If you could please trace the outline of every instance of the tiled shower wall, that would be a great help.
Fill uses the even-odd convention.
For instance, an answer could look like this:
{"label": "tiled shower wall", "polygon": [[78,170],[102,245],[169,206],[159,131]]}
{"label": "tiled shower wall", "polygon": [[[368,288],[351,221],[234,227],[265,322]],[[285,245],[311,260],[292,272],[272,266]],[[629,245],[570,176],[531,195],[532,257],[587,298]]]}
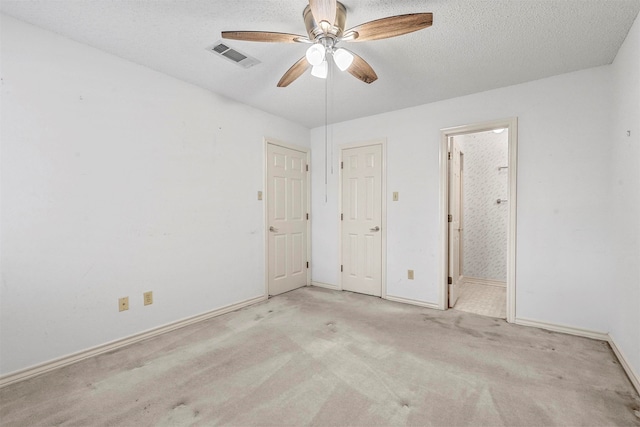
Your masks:
{"label": "tiled shower wall", "polygon": [[456,140],[460,145],[463,156],[462,262],[462,274],[466,277],[478,278],[506,282],[507,246],[508,202],[498,204],[496,199],[507,199],[508,189],[508,169],[498,169],[508,165],[508,133],[506,130],[498,135],[492,131],[458,136]]}

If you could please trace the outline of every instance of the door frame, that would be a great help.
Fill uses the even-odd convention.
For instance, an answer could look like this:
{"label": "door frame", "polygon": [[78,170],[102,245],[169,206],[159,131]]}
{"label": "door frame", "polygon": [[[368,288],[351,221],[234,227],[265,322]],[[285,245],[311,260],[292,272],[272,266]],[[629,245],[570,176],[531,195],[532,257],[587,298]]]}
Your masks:
{"label": "door frame", "polygon": [[382,150],[381,159],[381,238],[381,299],[387,299],[386,284],[387,256],[386,251],[387,243],[387,201],[386,197],[387,189],[386,179],[387,175],[387,167],[386,163],[387,151],[387,142],[386,137],[368,141],[343,144],[339,145],[339,149],[338,186],[338,210],[337,214],[338,226],[338,262],[337,266],[338,276],[338,289],[343,291],[342,280],[342,275],[340,269],[342,262],[342,222],[341,217],[342,211],[342,178],[343,174],[340,165],[343,161],[344,151],[348,149],[357,148],[375,145],[380,145]]}
{"label": "door frame", "polygon": [[311,280],[311,271],[312,267],[311,258],[311,189],[310,162],[310,148],[287,143],[273,138],[265,137],[263,147],[263,164],[264,168],[263,175],[263,225],[263,243],[265,259],[264,270],[264,297],[268,299],[269,295],[269,228],[268,205],[269,201],[268,194],[268,146],[273,145],[305,153],[306,157],[306,163],[308,167],[306,191],[307,191],[307,211],[309,214],[309,218],[306,229],[307,237],[306,241],[307,251],[307,259],[309,263],[307,270],[306,286],[310,286]]}
{"label": "door frame", "polygon": [[[447,307],[451,306],[451,289],[455,287],[456,293],[456,302],[458,297],[462,274],[462,256],[461,256],[463,245],[462,235],[463,209],[463,174],[463,163],[462,165],[463,153],[458,145],[458,149],[457,167],[458,177],[457,189],[451,184],[452,172],[452,166],[456,157],[455,150],[457,146],[453,137],[448,137],[448,149],[449,153],[448,158],[448,203],[447,216],[451,216],[451,222],[447,221],[448,251],[447,249],[448,261],[448,272],[447,276],[453,279],[451,283],[448,287],[448,298]],[[452,226],[455,222],[454,219],[457,219],[457,254],[452,245],[451,239],[452,235]],[[451,257],[452,253],[457,259],[457,273],[457,277],[451,270],[452,263]],[[453,203],[457,208],[457,212],[455,212],[455,207],[452,211],[452,193],[457,193],[457,203]]]}
{"label": "door frame", "polygon": [[506,312],[507,322],[514,323],[516,316],[516,240],[517,202],[517,142],[518,138],[517,117],[496,120],[441,129],[440,162],[440,246],[441,258],[439,280],[440,295],[438,309],[448,310],[448,286],[447,282],[448,268],[448,190],[449,179],[448,150],[448,141],[449,137],[481,132],[504,128],[508,129],[508,191],[507,198],[509,205],[507,256]]}

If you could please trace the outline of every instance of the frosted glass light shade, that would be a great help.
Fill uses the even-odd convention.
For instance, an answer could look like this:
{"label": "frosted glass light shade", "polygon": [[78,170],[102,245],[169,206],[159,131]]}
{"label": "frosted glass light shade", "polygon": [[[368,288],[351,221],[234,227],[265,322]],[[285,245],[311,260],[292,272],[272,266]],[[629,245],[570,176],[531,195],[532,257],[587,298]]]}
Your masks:
{"label": "frosted glass light shade", "polygon": [[319,64],[314,66],[313,67],[311,73],[314,76],[320,78],[326,79],[328,74],[328,65],[327,61],[324,61]]}
{"label": "frosted glass light shade", "polygon": [[309,48],[306,52],[306,58],[309,63],[313,66],[317,66],[321,64],[324,60],[326,51],[325,47],[321,43],[316,43],[309,47]]}
{"label": "frosted glass light shade", "polygon": [[343,48],[339,48],[334,52],[333,57],[336,64],[341,71],[346,71],[351,65],[353,61],[354,57],[350,52]]}

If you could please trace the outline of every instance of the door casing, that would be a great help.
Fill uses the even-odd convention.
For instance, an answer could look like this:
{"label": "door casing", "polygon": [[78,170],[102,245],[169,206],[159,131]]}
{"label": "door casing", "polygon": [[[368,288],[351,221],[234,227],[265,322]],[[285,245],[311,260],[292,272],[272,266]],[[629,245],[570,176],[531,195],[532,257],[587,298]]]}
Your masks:
{"label": "door casing", "polygon": [[[305,153],[307,165],[310,165],[310,149],[306,147],[290,144],[271,138],[264,138],[264,169],[263,173],[264,185],[263,195],[264,241],[264,251],[265,255],[264,276],[265,280],[264,291],[264,296],[269,297],[269,241],[268,192],[267,188],[268,182],[268,145],[274,145]],[[310,286],[312,264],[311,263],[311,215],[307,221],[306,234],[307,232],[306,245],[307,259],[309,263],[307,270],[306,286]],[[306,190],[307,192],[307,211],[310,216],[311,198],[310,176],[308,171]]]}
{"label": "door casing", "polygon": [[[452,282],[449,287],[448,307],[453,307],[458,297],[461,273],[460,275],[462,243],[462,236],[461,232],[462,226],[462,162],[462,153],[454,138],[450,137],[448,149],[451,157],[448,163],[449,171],[449,207],[448,212],[452,217],[452,221],[448,222],[449,244],[448,252],[449,260],[449,268],[448,277],[452,277]],[[453,229],[456,234],[457,244],[451,241]],[[457,183],[454,177],[457,171]]]}
{"label": "door casing", "polygon": [[[340,145],[340,163],[343,159],[344,151],[348,149],[363,147],[374,145],[381,145],[382,153],[381,168],[382,166],[381,187],[381,239],[381,299],[387,299],[386,284],[386,261],[387,257],[386,253],[387,227],[387,204],[386,195],[387,191],[386,184],[386,163],[387,143],[386,139],[371,140],[373,141],[351,143]],[[339,275],[338,284],[339,290],[343,290],[342,281],[342,274],[339,272],[342,264],[342,222],[339,217],[343,211],[342,202],[343,193],[342,184],[342,169],[338,166],[339,174],[338,180],[339,184],[338,199],[338,208],[337,217],[339,222],[338,233],[338,261],[337,270]]]}
{"label": "door casing", "polygon": [[507,257],[506,311],[507,315],[507,322],[511,323],[515,322],[516,314],[516,258],[517,182],[517,142],[518,136],[517,117],[503,119],[455,127],[441,129],[440,162],[440,247],[441,257],[439,279],[440,287],[440,295],[438,308],[444,310],[448,309],[448,285],[447,281],[448,273],[448,224],[449,188],[448,143],[449,137],[504,128],[508,129],[508,177],[509,181],[507,198],[509,206]]}

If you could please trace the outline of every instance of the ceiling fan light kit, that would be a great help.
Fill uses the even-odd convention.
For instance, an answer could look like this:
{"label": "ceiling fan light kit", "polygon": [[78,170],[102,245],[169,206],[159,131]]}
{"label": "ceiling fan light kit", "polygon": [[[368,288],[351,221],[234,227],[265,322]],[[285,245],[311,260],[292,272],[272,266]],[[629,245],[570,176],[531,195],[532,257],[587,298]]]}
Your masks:
{"label": "ceiling fan light kit", "polygon": [[326,49],[321,43],[317,43],[312,45],[307,49],[306,54],[307,61],[313,66],[317,66],[322,63],[325,59]]}
{"label": "ceiling fan light kit", "polygon": [[341,71],[346,71],[351,65],[353,63],[354,57],[349,51],[343,48],[337,48],[333,54],[333,58],[336,64]]}
{"label": "ceiling fan light kit", "polygon": [[328,62],[325,60],[319,64],[312,67],[312,69],[311,74],[315,77],[326,79],[328,74]]}
{"label": "ceiling fan light kit", "polygon": [[339,42],[360,42],[394,37],[420,30],[432,25],[433,17],[431,13],[417,13],[393,16],[372,21],[354,27],[345,31],[347,11],[343,4],[335,0],[310,0],[302,13],[308,37],[294,34],[257,31],[222,31],[223,38],[247,41],[299,43],[310,43],[311,45],[307,50],[305,56],[296,62],[285,74],[278,83],[278,87],[285,87],[297,79],[311,66],[311,74],[316,77],[326,78],[328,74],[328,66],[327,56],[331,56],[341,71],[347,71],[355,77],[368,84],[374,82],[378,77],[370,65],[358,55],[346,49],[335,47]]}

